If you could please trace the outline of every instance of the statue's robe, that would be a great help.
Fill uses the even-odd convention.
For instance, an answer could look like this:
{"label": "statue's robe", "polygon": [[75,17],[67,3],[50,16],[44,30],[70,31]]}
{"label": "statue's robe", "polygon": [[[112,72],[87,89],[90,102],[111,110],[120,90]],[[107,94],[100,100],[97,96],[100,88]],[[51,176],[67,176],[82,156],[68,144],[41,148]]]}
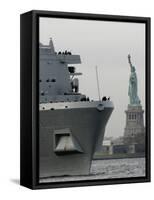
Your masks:
{"label": "statue's robe", "polygon": [[133,105],[135,104],[136,105],[140,104],[140,102],[139,98],[137,94],[137,79],[136,72],[131,72],[131,74],[129,80],[129,85],[128,94],[130,98],[130,104]]}

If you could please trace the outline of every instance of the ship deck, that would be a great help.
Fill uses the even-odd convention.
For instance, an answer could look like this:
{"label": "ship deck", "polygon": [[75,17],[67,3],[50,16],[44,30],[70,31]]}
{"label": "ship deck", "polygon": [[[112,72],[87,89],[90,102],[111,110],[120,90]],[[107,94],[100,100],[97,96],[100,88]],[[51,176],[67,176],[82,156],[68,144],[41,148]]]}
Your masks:
{"label": "ship deck", "polygon": [[44,110],[59,109],[65,109],[82,108],[90,108],[97,107],[95,108],[99,107],[103,109],[102,110],[105,108],[113,108],[113,104],[112,101],[108,100],[104,101],[87,101],[83,102],[79,101],[75,102],[62,102],[46,103],[41,103],[40,106],[40,110]]}

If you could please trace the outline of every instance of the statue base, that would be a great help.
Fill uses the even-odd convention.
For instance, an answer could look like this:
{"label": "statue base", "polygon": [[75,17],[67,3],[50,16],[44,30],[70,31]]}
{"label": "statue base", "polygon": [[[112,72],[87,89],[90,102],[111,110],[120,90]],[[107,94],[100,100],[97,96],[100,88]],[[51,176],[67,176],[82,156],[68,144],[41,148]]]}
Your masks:
{"label": "statue base", "polygon": [[138,136],[144,135],[145,131],[144,124],[143,116],[144,110],[143,110],[141,105],[134,105],[128,104],[128,107],[126,111],[125,110],[126,116],[126,124],[124,132],[124,138],[134,138]]}

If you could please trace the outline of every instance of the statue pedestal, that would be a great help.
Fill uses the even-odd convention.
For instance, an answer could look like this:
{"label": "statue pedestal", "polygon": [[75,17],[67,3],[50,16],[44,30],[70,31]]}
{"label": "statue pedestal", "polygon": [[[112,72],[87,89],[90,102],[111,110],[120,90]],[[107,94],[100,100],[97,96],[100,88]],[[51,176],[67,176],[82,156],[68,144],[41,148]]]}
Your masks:
{"label": "statue pedestal", "polygon": [[[132,140],[129,142],[134,143],[138,142],[136,141],[136,137],[138,136],[140,137],[140,136],[145,134],[144,122],[143,118],[143,114],[144,112],[141,105],[130,105],[129,103],[128,108],[125,112],[126,114],[126,124],[124,132],[124,140],[127,141],[127,139],[128,139]],[[133,140],[134,137],[134,142]]]}

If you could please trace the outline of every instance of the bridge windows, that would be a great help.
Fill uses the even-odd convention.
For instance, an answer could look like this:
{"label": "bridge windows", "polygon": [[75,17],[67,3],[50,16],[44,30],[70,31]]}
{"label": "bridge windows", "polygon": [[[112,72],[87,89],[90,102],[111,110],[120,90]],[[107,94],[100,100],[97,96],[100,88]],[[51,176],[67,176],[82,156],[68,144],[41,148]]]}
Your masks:
{"label": "bridge windows", "polygon": [[[56,82],[56,78],[48,79],[50,78],[46,79],[46,81],[47,83],[52,82]],[[42,80],[39,80],[39,82],[42,82]]]}

